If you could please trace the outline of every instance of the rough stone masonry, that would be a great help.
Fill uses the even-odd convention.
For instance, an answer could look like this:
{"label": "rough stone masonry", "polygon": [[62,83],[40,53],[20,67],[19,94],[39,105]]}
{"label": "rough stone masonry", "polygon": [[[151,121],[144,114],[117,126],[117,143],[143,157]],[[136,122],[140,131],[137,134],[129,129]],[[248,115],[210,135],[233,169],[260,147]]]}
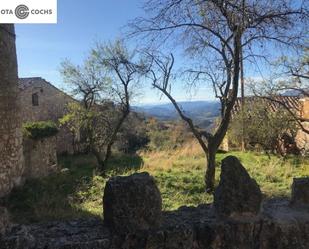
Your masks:
{"label": "rough stone masonry", "polygon": [[214,196],[214,204],[216,212],[219,216],[233,216],[235,217],[241,215],[255,215],[259,213],[262,199],[262,194],[260,189],[258,185],[255,180],[251,178],[245,168],[241,164],[237,158],[233,156],[229,156],[222,160],[220,181],[218,186],[215,191]]}
{"label": "rough stone masonry", "polygon": [[[256,214],[256,209],[250,208],[254,203],[261,204],[246,198],[247,194],[242,193],[244,205],[238,206],[232,199],[233,211],[237,210],[237,218],[233,217],[233,212],[224,212],[224,216],[211,204],[194,207],[184,207],[172,212],[161,212],[161,199],[158,193],[152,177],[145,173],[124,177],[113,177],[107,185],[109,189],[105,191],[104,206],[107,210],[108,223],[98,219],[89,219],[28,225],[16,225],[0,239],[0,249],[305,249],[309,248],[309,208],[306,196],[297,194],[301,190],[306,190],[308,179],[294,180],[293,203],[286,199],[276,199],[264,201],[260,212]],[[230,167],[242,171],[242,166],[236,158],[229,158],[225,161],[225,167]],[[250,178],[247,174],[243,174],[244,179],[234,182],[240,184],[247,183],[242,187],[250,188],[256,184],[247,184]],[[254,192],[247,192],[255,194],[259,199],[259,193],[254,186]],[[249,206],[252,215],[246,215]],[[150,215],[151,219],[145,219],[146,215]],[[294,205],[295,201],[303,205]],[[224,204],[229,205],[227,198]],[[112,204],[110,200],[116,200]],[[242,209],[245,215],[241,215]],[[219,186],[225,182],[221,181]],[[120,196],[125,201],[121,201]]]}
{"label": "rough stone masonry", "polygon": [[21,177],[23,172],[22,159],[22,143],[21,120],[19,116],[19,99],[17,98],[18,92],[18,82],[17,63],[15,41],[15,36],[14,25],[8,24],[0,24],[0,197],[2,197],[10,192],[13,187],[20,184],[22,179]]}
{"label": "rough stone masonry", "polygon": [[103,203],[104,207],[104,221],[108,226],[119,233],[124,233],[133,232],[137,230],[145,230],[154,228],[160,224],[162,212],[162,199],[159,190],[155,184],[155,180],[147,173],[141,173],[137,174],[134,174],[130,176],[122,176],[112,177],[106,184],[104,191]]}

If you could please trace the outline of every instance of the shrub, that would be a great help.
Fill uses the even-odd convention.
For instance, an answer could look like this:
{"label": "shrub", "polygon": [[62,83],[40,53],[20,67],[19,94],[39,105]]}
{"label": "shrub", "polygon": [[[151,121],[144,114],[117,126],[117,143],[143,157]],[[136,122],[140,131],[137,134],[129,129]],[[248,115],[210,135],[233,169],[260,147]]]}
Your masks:
{"label": "shrub", "polygon": [[166,150],[180,148],[185,144],[185,142],[191,141],[193,137],[190,131],[186,125],[181,121],[159,121],[153,118],[148,120],[147,127],[147,133],[149,140],[148,146],[147,146],[149,150],[154,151]]}
{"label": "shrub", "polygon": [[40,139],[53,136],[57,134],[58,133],[58,129],[56,124],[54,122],[50,121],[40,121],[38,122],[28,122],[23,125],[23,132],[25,136],[30,138],[33,139]]}

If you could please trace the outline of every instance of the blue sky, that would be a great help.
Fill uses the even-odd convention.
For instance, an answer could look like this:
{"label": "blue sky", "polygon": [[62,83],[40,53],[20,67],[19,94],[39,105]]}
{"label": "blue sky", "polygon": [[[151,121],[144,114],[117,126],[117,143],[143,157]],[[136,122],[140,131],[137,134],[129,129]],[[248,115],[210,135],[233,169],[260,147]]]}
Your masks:
{"label": "blue sky", "polygon": [[[94,45],[96,41],[104,41],[113,40],[121,36],[121,32],[128,21],[138,16],[143,15],[143,11],[141,8],[143,0],[58,0],[58,24],[20,24],[16,25],[17,44],[17,49],[19,68],[19,76],[24,77],[41,76],[63,90],[65,86],[59,71],[60,63],[66,58],[70,59],[73,63],[80,64],[86,56],[90,48]],[[199,89],[199,93],[190,97],[181,85],[174,89],[175,97],[179,100],[192,100],[209,99],[212,95],[211,90],[207,88]],[[142,103],[167,102],[165,99],[160,100],[159,95],[148,87],[144,87],[143,94],[137,101]]]}
{"label": "blue sky", "polygon": [[[121,33],[128,22],[136,17],[144,15],[144,12],[141,7],[146,0],[58,0],[58,24],[20,24],[16,25],[17,49],[20,77],[42,77],[61,89],[67,89],[67,85],[65,85],[59,72],[61,62],[65,59],[69,59],[75,64],[81,64],[86,57],[90,49],[94,46],[97,41],[111,41],[121,37]],[[214,95],[211,87],[206,85],[199,88],[194,92],[188,93],[186,87],[180,82],[173,86],[172,92],[175,99],[179,101],[194,100],[214,100]],[[166,98],[160,99],[158,91],[146,86],[139,91],[143,93],[133,104],[146,103],[169,102]],[[252,77],[257,79],[261,79],[261,74],[265,75],[269,74],[267,67],[261,65],[258,70],[250,63],[245,62],[245,66],[246,72],[244,77]],[[176,67],[182,67],[186,61],[177,51],[173,51],[176,55]],[[272,56],[283,51],[276,47],[271,47]]]}

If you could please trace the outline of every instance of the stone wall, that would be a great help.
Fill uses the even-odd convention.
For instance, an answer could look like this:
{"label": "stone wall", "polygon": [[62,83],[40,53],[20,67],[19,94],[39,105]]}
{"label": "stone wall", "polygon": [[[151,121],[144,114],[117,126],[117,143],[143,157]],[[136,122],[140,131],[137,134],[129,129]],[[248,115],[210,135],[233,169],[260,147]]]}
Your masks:
{"label": "stone wall", "polygon": [[8,194],[13,187],[21,183],[21,177],[23,173],[22,154],[22,138],[20,114],[20,105],[18,97],[18,84],[17,63],[15,41],[14,25],[1,24],[0,27],[0,197]]}
{"label": "stone wall", "polygon": [[309,97],[305,97],[301,99],[300,98],[301,108],[301,112],[300,114],[302,118],[304,118],[309,119]]}
{"label": "stone wall", "polygon": [[10,232],[0,242],[0,249],[309,249],[309,216],[307,211],[298,211],[290,207],[287,200],[274,200],[263,205],[265,211],[257,218],[242,218],[237,220],[216,218],[210,205],[203,205],[196,207],[184,207],[172,212],[163,212],[163,221],[160,227],[152,229],[122,235],[114,232],[100,219],[85,219],[62,222],[51,222],[43,224],[23,225],[15,225]]}
{"label": "stone wall", "polygon": [[[53,169],[57,162],[55,146],[56,146],[56,138],[51,138],[38,141],[24,140],[24,146],[25,150],[23,154],[22,122],[28,121],[50,119],[51,115],[56,118],[59,115],[64,112],[64,104],[60,100],[67,99],[71,99],[62,92],[63,96],[59,97],[59,90],[50,86],[42,89],[43,85],[35,84],[27,89],[23,89],[25,94],[21,94],[20,84],[18,84],[17,62],[16,53],[14,25],[0,25],[0,120],[0,197],[4,197],[10,192],[13,187],[21,185],[26,177],[38,177],[47,175]],[[44,91],[47,98],[50,98],[48,103],[49,107],[45,112],[41,111],[47,107],[41,104],[40,110],[32,108],[32,93],[37,90],[43,96]],[[63,104],[60,105],[51,104],[58,101]],[[67,148],[60,143],[59,147]],[[65,141],[61,139],[57,141]]]}
{"label": "stone wall", "polygon": [[23,142],[24,166],[24,179],[33,178],[38,178],[46,176],[56,171],[57,169],[57,164],[56,141],[56,137],[50,137],[42,139],[35,140],[28,138],[24,138]]}
{"label": "stone wall", "polygon": [[59,127],[59,131],[56,136],[56,148],[57,154],[68,154],[72,155],[72,154],[80,152],[76,147],[74,143],[76,143],[76,139],[71,132],[68,127],[64,126]]}
{"label": "stone wall", "polygon": [[[104,193],[104,221],[100,219],[89,219],[28,225],[16,225],[0,239],[0,249],[132,249],[305,249],[309,248],[309,178],[295,179],[293,184],[292,201],[285,199],[278,199],[266,200],[261,204],[259,187],[236,158],[228,157],[222,163],[223,169],[219,186],[215,194],[215,205],[209,204],[196,207],[182,207],[175,211],[167,212],[161,212],[161,197],[153,179],[147,172],[124,177],[114,177],[108,181]],[[235,174],[241,176],[232,179]],[[223,202],[225,206],[218,208]]]}
{"label": "stone wall", "polygon": [[[74,101],[74,99],[67,95],[65,93],[58,89],[42,78],[38,77],[34,77],[32,78],[23,78],[19,79],[19,87],[20,91],[19,95],[22,106],[22,122],[43,120],[41,121],[50,120],[56,121],[65,114],[66,107],[67,103]],[[33,105],[32,98],[32,94],[37,94],[38,98],[38,105]]]}
{"label": "stone wall", "polygon": [[[33,78],[23,78],[19,79],[20,97],[21,103],[22,121],[23,123],[31,121],[46,121],[51,120],[58,123],[59,118],[61,118],[65,115],[66,111],[66,107],[69,102],[75,101],[73,98],[61,91],[45,80],[39,77]],[[64,127],[59,129],[60,130],[57,136],[57,151],[59,154],[64,153],[73,154],[73,137],[69,130]],[[33,105],[32,98],[33,94],[37,94],[38,105]]]}
{"label": "stone wall", "polygon": [[[296,140],[298,148],[302,150],[302,153],[306,153],[309,154],[309,134],[306,133],[301,130],[300,129],[297,133]],[[303,122],[302,124],[305,129],[309,130],[309,122]]]}
{"label": "stone wall", "polygon": [[[302,153],[305,153],[309,154],[309,134],[308,134],[300,129],[297,133],[296,140],[297,145],[302,151]],[[309,97],[305,97],[305,98],[300,99],[301,107],[300,116],[304,119],[308,119],[309,121]],[[302,122],[303,127],[308,130],[309,130],[309,122]]]}

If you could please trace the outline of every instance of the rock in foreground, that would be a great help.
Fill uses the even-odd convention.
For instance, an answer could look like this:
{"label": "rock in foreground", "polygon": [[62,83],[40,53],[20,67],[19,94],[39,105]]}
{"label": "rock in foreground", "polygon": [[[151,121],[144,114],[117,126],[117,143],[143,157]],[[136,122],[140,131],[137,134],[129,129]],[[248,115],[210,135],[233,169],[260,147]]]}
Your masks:
{"label": "rock in foreground", "polygon": [[6,208],[0,206],[0,238],[1,236],[1,235],[5,233],[8,229],[10,225],[9,213],[8,212]]}
{"label": "rock in foreground", "polygon": [[92,219],[29,225],[28,226],[16,225],[0,242],[0,249],[305,249],[309,248],[309,211],[301,209],[295,209],[289,205],[289,200],[279,199],[268,201],[263,204],[263,211],[259,217],[243,217],[239,219],[218,219],[213,213],[213,209],[208,205],[202,205],[196,208],[190,207],[184,208],[171,212],[163,212],[162,224],[156,228],[135,233],[128,233],[123,235],[111,230],[101,219]]}
{"label": "rock in foreground", "polygon": [[106,224],[119,233],[125,233],[139,230],[143,230],[158,226],[161,222],[162,210],[162,201],[160,193],[155,183],[154,178],[147,173],[137,173],[130,176],[119,176],[111,178],[106,184],[103,201],[104,207],[104,219]]}
{"label": "rock in foreground", "polygon": [[309,205],[309,177],[304,177],[302,178],[294,178],[293,181],[292,188],[292,192],[291,203],[294,205]]}
{"label": "rock in foreground", "polygon": [[222,160],[220,181],[218,186],[215,191],[214,196],[214,205],[216,212],[219,216],[228,216],[251,215],[255,215],[260,211],[260,207],[262,199],[262,194],[258,185],[255,180],[251,178],[245,168],[241,164],[237,158],[233,156],[229,156]]}
{"label": "rock in foreground", "polygon": [[[260,206],[260,191],[254,180],[252,180],[236,158],[229,157],[223,161],[223,171],[220,191],[229,186],[238,190],[238,195],[231,190],[227,189],[233,198],[238,198],[246,203],[240,203],[226,197],[217,199],[217,205],[232,205],[225,207],[215,206],[225,214],[241,213],[236,219],[217,217],[218,210],[213,208],[211,204],[194,207],[183,207],[175,211],[161,213],[161,197],[154,183],[154,179],[145,173],[124,177],[114,177],[106,185],[104,201],[105,215],[105,221],[98,219],[91,219],[28,225],[16,225],[2,237],[0,235],[0,249],[152,249],[305,249],[309,248],[309,206],[298,206],[290,205],[290,199],[275,199],[264,201],[262,210],[258,216],[250,216],[242,215],[246,212],[254,213],[258,211]],[[301,184],[303,190],[307,191],[307,185]],[[219,202],[226,199],[228,202]]]}

